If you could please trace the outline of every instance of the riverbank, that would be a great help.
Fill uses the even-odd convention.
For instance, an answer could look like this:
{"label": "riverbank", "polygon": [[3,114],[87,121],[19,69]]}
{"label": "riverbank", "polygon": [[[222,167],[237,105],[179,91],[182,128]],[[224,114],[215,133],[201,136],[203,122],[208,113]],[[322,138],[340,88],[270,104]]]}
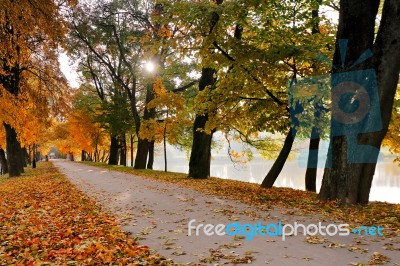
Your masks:
{"label": "riverbank", "polygon": [[400,204],[395,204],[383,202],[371,202],[366,206],[339,206],[336,201],[324,202],[318,202],[316,193],[288,188],[279,188],[263,189],[257,184],[246,182],[217,178],[213,178],[197,180],[187,178],[187,174],[148,170],[136,170],[131,167],[117,166],[113,166],[103,163],[83,162],[83,164],[101,167],[109,170],[113,170],[137,175],[162,182],[178,184],[210,195],[214,195],[236,200],[253,206],[257,206],[266,210],[276,207],[291,208],[295,208],[298,215],[321,215],[327,218],[344,221],[352,226],[375,225],[379,225],[386,229],[387,235],[400,235]]}

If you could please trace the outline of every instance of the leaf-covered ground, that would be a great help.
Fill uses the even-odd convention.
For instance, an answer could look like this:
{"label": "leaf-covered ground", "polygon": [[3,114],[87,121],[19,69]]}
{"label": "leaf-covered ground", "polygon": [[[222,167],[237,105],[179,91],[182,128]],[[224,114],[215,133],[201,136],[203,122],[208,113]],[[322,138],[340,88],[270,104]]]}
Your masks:
{"label": "leaf-covered ground", "polygon": [[345,206],[340,207],[335,201],[325,202],[318,202],[316,193],[309,192],[288,188],[280,188],[262,189],[258,184],[217,178],[212,178],[197,180],[187,178],[187,174],[175,173],[166,173],[161,171],[143,170],[135,170],[130,167],[114,166],[110,166],[106,164],[85,162],[87,164],[98,166],[114,170],[130,173],[166,182],[176,183],[180,185],[210,194],[237,200],[254,206],[256,205],[264,208],[281,207],[288,208],[288,212],[295,209],[296,214],[300,215],[302,214],[319,215],[323,218],[343,221],[353,226],[379,226],[384,227],[384,234],[388,236],[400,234],[400,204],[393,204],[381,202],[373,202],[366,206]]}
{"label": "leaf-covered ground", "polygon": [[147,246],[140,246],[131,238],[126,235],[117,225],[114,218],[101,211],[95,202],[79,191],[49,163],[40,162],[37,169],[27,169],[27,173],[21,177],[8,179],[0,178],[0,265],[174,265],[171,261],[154,254]]}

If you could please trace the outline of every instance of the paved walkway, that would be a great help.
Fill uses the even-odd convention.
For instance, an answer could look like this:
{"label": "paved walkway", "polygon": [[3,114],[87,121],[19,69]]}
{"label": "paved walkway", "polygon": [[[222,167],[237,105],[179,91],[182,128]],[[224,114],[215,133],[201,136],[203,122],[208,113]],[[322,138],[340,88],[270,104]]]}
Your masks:
{"label": "paved walkway", "polygon": [[[254,265],[348,265],[360,263],[367,263],[373,255],[383,254],[391,259],[387,265],[400,265],[400,240],[399,235],[394,239],[386,239],[382,237],[361,237],[356,235],[327,237],[317,236],[307,238],[303,235],[289,236],[284,242],[280,236],[257,236],[248,242],[241,237],[226,236],[206,236],[202,229],[200,236],[194,236],[195,230],[191,231],[192,236],[188,235],[188,222],[194,219],[193,226],[200,224],[229,224],[237,221],[241,224],[254,224],[261,220],[263,225],[281,222],[291,225],[295,222],[307,224],[311,223],[318,224],[320,219],[313,217],[296,216],[295,210],[276,209],[271,211],[265,211],[234,201],[202,194],[193,190],[132,175],[62,160],[53,160],[54,164],[81,190],[93,198],[103,207],[117,217],[125,231],[130,232],[133,237],[138,237],[140,245],[147,245],[166,257],[171,258],[176,262],[188,265],[234,265],[239,262]],[[324,221],[324,224],[334,223],[338,225],[339,221]]]}

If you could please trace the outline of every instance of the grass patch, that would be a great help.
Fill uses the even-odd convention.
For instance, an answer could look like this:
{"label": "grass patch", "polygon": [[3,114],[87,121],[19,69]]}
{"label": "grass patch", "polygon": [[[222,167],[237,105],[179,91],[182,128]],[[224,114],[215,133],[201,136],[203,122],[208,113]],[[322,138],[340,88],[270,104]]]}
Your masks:
{"label": "grass patch", "polygon": [[154,265],[173,265],[172,260],[167,260],[152,252],[147,246],[140,246],[119,228],[114,218],[100,210],[93,200],[89,198],[79,191],[49,162],[40,162],[37,169],[27,168],[23,176],[16,178],[0,178],[0,265]]}
{"label": "grass patch", "polygon": [[288,188],[280,188],[276,187],[269,189],[263,189],[257,184],[247,182],[216,178],[201,179],[199,180],[187,178],[187,174],[148,170],[136,170],[131,167],[116,166],[112,166],[102,163],[84,162],[85,164],[137,175],[159,181],[177,184],[183,187],[191,188],[204,193],[221,197],[240,201],[247,204],[267,209],[275,207],[292,208],[296,208],[295,215],[319,215],[326,218],[343,221],[353,226],[359,226],[363,225],[370,226],[380,226],[385,228],[384,233],[388,236],[398,235],[400,232],[400,204],[394,204],[382,202],[372,202],[366,206],[341,206],[335,201],[322,202],[318,201],[316,193]]}
{"label": "grass patch", "polygon": [[8,173],[7,175],[1,175],[0,178],[0,184],[5,181],[6,181],[8,177]]}

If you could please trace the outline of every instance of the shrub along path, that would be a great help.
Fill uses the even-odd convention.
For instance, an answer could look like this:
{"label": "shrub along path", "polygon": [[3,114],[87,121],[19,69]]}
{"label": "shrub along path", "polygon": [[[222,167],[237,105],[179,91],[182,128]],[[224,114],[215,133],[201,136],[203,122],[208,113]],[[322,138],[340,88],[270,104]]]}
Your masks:
{"label": "shrub along path", "polygon": [[[189,180],[178,174],[166,174],[146,171],[131,173],[124,173],[120,171],[132,171],[127,168],[116,167],[117,171],[74,162],[58,160],[53,163],[82,191],[93,198],[111,214],[116,216],[123,229],[137,239],[140,244],[149,246],[165,257],[171,258],[176,262],[188,265],[217,265],[226,264],[231,265],[243,263],[255,265],[350,265],[379,264],[398,265],[400,261],[400,242],[398,234],[398,205],[382,204],[373,205],[367,208],[352,208],[342,211],[334,203],[316,204],[315,195],[299,191],[282,189],[258,190],[257,185],[212,178],[208,180]],[[306,225],[322,221],[324,225],[331,224],[349,223],[353,226],[363,224],[384,226],[385,237],[368,237],[351,234],[347,236],[305,236],[301,234],[297,236],[288,236],[284,242],[280,236],[256,236],[247,242],[244,237],[222,236],[206,236],[202,229],[199,236],[194,236],[195,230],[188,232],[188,222],[194,219],[193,226],[200,224],[228,224],[236,222],[243,224],[254,224],[261,220],[263,225],[280,222],[287,224],[302,223]]]}

